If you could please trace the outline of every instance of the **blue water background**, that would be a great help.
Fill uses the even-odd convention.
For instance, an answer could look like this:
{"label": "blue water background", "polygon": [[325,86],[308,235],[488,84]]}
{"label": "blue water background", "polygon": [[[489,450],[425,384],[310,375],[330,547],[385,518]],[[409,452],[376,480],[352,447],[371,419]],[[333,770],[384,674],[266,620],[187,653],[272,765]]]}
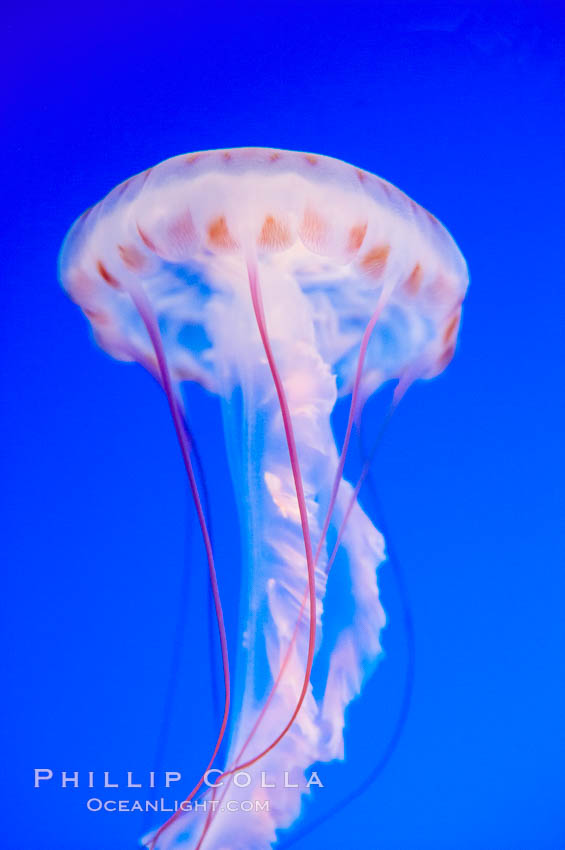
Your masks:
{"label": "blue water background", "polygon": [[[405,581],[414,624],[416,659],[411,711],[393,758],[365,795],[295,844],[296,849],[358,847],[380,850],[554,850],[565,846],[564,777],[563,336],[565,296],[563,245],[563,89],[564,8],[562,3],[200,3],[13,4],[3,23],[1,298],[3,409],[2,464],[3,728],[7,741],[1,763],[6,810],[1,845],[12,850],[129,850],[148,823],[141,815],[88,813],[89,791],[57,788],[61,771],[147,772],[154,767],[168,704],[163,767],[184,772],[183,791],[200,772],[217,730],[218,655],[209,638],[205,563],[163,395],[141,367],[117,364],[92,344],[84,319],[58,288],[55,260],[62,240],[73,219],[126,177],[179,152],[259,144],[330,154],[377,173],[406,191],[448,225],[467,259],[472,279],[456,357],[444,376],[412,389],[390,425],[376,461],[375,480]],[[380,578],[389,625],[383,637],[386,656],[348,716],[347,762],[323,768],[324,789],[315,794],[300,825],[331,809],[377,763],[395,728],[405,688],[407,644],[397,583],[386,564]],[[230,494],[217,405],[200,395],[192,416],[209,484],[220,581],[232,640],[237,626],[237,518]],[[52,768],[57,780],[34,791],[33,768]],[[384,408],[378,402],[368,407],[367,432],[377,429]],[[167,697],[176,640],[178,681],[172,700]],[[181,644],[177,641],[179,607],[186,613]]]}

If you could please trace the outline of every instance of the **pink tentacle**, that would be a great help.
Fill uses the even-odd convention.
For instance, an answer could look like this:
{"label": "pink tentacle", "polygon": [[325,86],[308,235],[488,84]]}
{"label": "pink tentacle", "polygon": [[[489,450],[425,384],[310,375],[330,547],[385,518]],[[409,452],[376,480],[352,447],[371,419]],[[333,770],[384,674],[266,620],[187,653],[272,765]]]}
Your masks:
{"label": "pink tentacle", "polygon": [[[367,325],[362,338],[352,393],[346,433],[333,484],[330,500],[323,527],[314,558],[314,568],[317,564],[325,537],[328,530],[342,477],[353,425],[355,421],[360,383],[369,340],[386,304],[388,291],[383,289],[371,319]],[[291,652],[296,641],[309,594],[310,596],[310,638],[312,634],[312,624],[315,620],[312,614],[312,589],[309,582],[302,599],[293,634],[277,676],[265,703],[236,758],[236,765],[222,773],[218,781],[250,766],[270,751],[281,739],[292,724],[301,706],[308,684],[305,680],[299,704],[291,720],[283,732],[269,748],[251,760],[240,764],[239,762],[262,721],[276,692],[289,661]],[[272,371],[274,365],[277,377],[273,376],[279,399],[292,464],[291,443],[288,436],[292,431],[288,407],[282,386],[269,344],[262,301],[257,281],[258,279],[256,266],[247,265],[254,309],[266,354]],[[326,569],[327,574],[335,559],[346,525],[357,495],[368,472],[368,467],[357,485],[340,528],[337,541]],[[214,814],[210,809],[196,850],[200,850],[203,841],[210,827]],[[300,511],[302,528],[308,528],[305,504],[304,513]],[[296,484],[297,476],[293,465],[293,472],[300,509],[299,489]],[[220,799],[222,802],[227,792],[225,788]],[[287,430],[284,407],[290,428]],[[216,800],[215,788],[211,799]],[[285,402],[281,404],[281,395]],[[296,456],[296,467],[299,461]],[[301,471],[297,468],[298,476]]]}
{"label": "pink tentacle", "polygon": [[[223,773],[219,779],[232,775],[238,770],[242,770],[253,765],[275,748],[291,728],[303,704],[309,685],[314,655],[316,632],[316,608],[315,563],[312,550],[306,503],[298,455],[289,407],[284,388],[272,350],[265,318],[256,264],[248,260],[248,276],[253,307],[261,339],[276,390],[282,417],[296,493],[304,542],[308,574],[308,585],[296,624],[293,639],[294,644],[307,598],[309,596],[309,634],[307,660],[302,688],[295,708],[291,717],[283,729],[270,745],[254,757]],[[237,762],[255,733],[274,695],[281,676],[286,666],[286,658],[276,681],[262,710],[238,755]],[[209,811],[202,834],[195,850],[200,850],[211,823],[213,812]]]}
{"label": "pink tentacle", "polygon": [[[230,707],[230,683],[229,660],[223,613],[217,579],[211,542],[190,456],[190,443],[183,422],[181,407],[174,389],[164,350],[160,331],[150,303],[141,289],[130,290],[130,295],[148,332],[158,363],[162,385],[167,398],[198,518],[206,553],[220,639],[225,691],[224,713],[214,748],[207,767],[200,779],[184,801],[189,802],[200,788],[217,755],[227,727]],[[154,850],[157,841],[162,834],[177,818],[181,813],[180,808],[160,827],[152,837],[149,844],[150,850]]]}
{"label": "pink tentacle", "polygon": [[386,304],[389,290],[383,289],[379,297],[376,308],[365,329],[361,342],[355,377],[352,392],[352,396],[344,441],[333,483],[329,504],[324,523],[316,551],[315,562],[317,563],[320,554],[328,531],[342,477],[350,441],[351,434],[356,414],[361,378],[369,340]]}

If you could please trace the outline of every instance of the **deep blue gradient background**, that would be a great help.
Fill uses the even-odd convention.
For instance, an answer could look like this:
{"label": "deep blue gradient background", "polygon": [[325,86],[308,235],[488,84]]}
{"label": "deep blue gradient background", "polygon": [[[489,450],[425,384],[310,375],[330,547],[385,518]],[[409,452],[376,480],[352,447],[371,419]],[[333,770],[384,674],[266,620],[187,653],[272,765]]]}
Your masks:
{"label": "deep blue gradient background", "polygon": [[[367,847],[371,850],[556,850],[565,846],[563,715],[563,306],[563,3],[354,3],[219,4],[199,5],[108,3],[16,7],[3,23],[2,291],[3,385],[2,493],[4,718],[3,795],[10,805],[2,823],[2,845],[13,850],[128,850],[148,824],[137,815],[87,813],[88,789],[32,788],[33,769],[124,771],[155,769],[175,645],[179,678],[168,721],[163,767],[185,774],[180,798],[208,758],[218,724],[213,688],[218,649],[209,641],[204,560],[163,395],[139,366],[117,364],[93,346],[82,316],[57,287],[56,260],[61,241],[74,218],[125,178],[174,154],[217,147],[264,145],[335,155],[389,179],[446,222],[467,258],[472,278],[457,356],[444,376],[413,388],[393,419],[376,462],[375,479],[408,588],[416,635],[416,669],[411,713],[394,757],[367,794],[298,843],[295,848]],[[386,564],[379,578],[390,623],[383,637],[386,656],[348,716],[347,761],[321,770],[326,787],[307,805],[303,822],[329,809],[365,775],[384,751],[398,716],[406,676],[406,642],[397,587]],[[217,405],[195,392],[190,409],[209,483],[220,581],[232,641],[237,624],[237,527],[225,464]],[[367,432],[377,429],[383,406],[377,401],[368,408]],[[180,608],[187,614],[182,642],[176,625]]]}

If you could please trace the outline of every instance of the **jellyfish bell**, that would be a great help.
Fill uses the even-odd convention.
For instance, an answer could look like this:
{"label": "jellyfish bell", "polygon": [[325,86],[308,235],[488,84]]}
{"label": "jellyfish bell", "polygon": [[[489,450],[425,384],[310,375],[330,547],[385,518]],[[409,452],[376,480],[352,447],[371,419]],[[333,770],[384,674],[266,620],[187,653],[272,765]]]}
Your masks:
{"label": "jellyfish bell", "polygon": [[[182,382],[196,381],[222,398],[231,475],[243,525],[244,559],[240,647],[243,675],[237,685],[227,763],[233,770],[244,765],[255,781],[243,789],[231,783],[230,796],[262,802],[266,795],[258,774],[280,777],[286,770],[299,780],[314,762],[343,757],[344,713],[380,652],[379,634],[384,623],[375,570],[384,557],[384,540],[357,502],[357,489],[343,479],[343,467],[353,420],[362,401],[387,381],[397,379],[399,395],[414,379],[441,373],[453,354],[468,277],[465,262],[452,238],[439,222],[396,188],[373,175],[329,157],[271,149],[247,148],[176,156],[117,187],[72,227],[60,257],[60,281],[89,319],[97,342],[116,359],[139,361],[165,386],[182,449]],[[272,789],[268,809],[239,815],[235,824],[228,813],[182,813],[149,839],[152,847],[265,848],[275,841],[277,828],[290,826],[300,812],[304,784]],[[339,533],[340,571],[346,576],[344,605],[324,607],[330,560],[328,532]],[[353,394],[345,442],[338,451],[330,417],[339,396]],[[326,658],[325,679],[313,690],[310,680],[314,656],[323,652]],[[190,475],[190,448],[185,438],[183,455]]]}

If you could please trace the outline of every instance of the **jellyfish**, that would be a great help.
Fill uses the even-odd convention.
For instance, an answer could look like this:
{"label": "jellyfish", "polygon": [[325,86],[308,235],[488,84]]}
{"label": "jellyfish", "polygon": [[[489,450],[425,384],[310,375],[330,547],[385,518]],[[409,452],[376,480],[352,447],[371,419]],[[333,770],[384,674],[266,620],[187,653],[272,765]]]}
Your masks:
{"label": "jellyfish", "polygon": [[[89,320],[96,342],[117,360],[139,362],[161,383],[167,398],[202,533],[219,629],[225,689],[224,710],[215,745],[181,808],[142,840],[152,850],[263,850],[276,844],[278,832],[293,825],[312,786],[311,765],[344,757],[345,713],[376,665],[385,617],[379,598],[377,570],[385,557],[384,539],[358,501],[360,485],[343,477],[347,449],[367,397],[394,381],[393,407],[415,380],[432,378],[445,368],[453,356],[468,279],[465,261],[450,234],[435,218],[391,184],[363,170],[327,156],[260,148],[246,148],[179,155],[124,182],[74,224],[60,254],[60,282]],[[194,381],[221,399],[224,432],[243,542],[238,677],[232,689],[229,655],[213,549],[194,471],[184,386]],[[345,438],[337,445],[331,415],[339,398],[350,398]],[[215,762],[224,735],[228,743],[225,766]]]}

